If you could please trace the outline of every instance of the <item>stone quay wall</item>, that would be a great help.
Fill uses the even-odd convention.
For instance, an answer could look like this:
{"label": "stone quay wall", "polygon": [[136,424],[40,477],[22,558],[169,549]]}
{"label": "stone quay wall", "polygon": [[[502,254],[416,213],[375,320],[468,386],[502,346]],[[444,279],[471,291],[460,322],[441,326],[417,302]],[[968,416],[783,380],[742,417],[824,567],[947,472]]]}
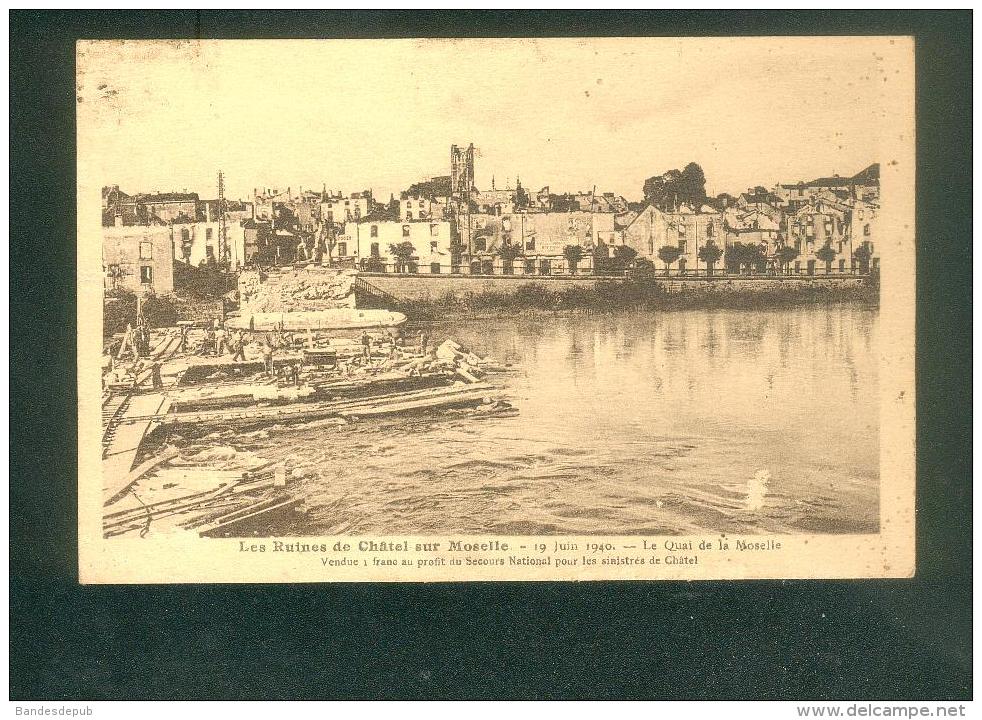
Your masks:
{"label": "stone quay wall", "polygon": [[[434,302],[452,295],[462,299],[480,295],[510,296],[531,285],[556,293],[572,290],[593,290],[601,283],[616,284],[625,282],[623,278],[591,276],[494,276],[375,273],[358,273],[352,270],[312,266],[304,268],[281,268],[268,271],[248,270],[241,273],[238,281],[240,308],[243,312],[277,312],[318,310],[333,307],[353,307],[356,303],[356,291],[361,281],[363,293],[376,293],[375,301],[390,299],[393,303]],[[654,277],[648,278],[664,295],[686,298],[712,297],[759,298],[768,296],[787,297],[820,290],[831,295],[854,293],[870,286],[869,276],[844,275],[742,277],[720,274],[713,277]]]}
{"label": "stone quay wall", "polygon": [[[448,276],[379,274],[362,274],[362,279],[375,288],[403,302],[423,301],[432,302],[452,293],[459,297],[492,293],[505,295],[517,293],[523,286],[536,285],[557,292],[575,288],[588,290],[596,288],[599,283],[623,283],[623,278],[587,276],[577,277]],[[797,291],[822,288],[831,292],[860,290],[869,286],[869,278],[864,276],[752,277],[720,276],[710,278],[702,277],[684,278],[676,277],[654,278],[654,283],[668,295],[739,296],[793,295]]]}

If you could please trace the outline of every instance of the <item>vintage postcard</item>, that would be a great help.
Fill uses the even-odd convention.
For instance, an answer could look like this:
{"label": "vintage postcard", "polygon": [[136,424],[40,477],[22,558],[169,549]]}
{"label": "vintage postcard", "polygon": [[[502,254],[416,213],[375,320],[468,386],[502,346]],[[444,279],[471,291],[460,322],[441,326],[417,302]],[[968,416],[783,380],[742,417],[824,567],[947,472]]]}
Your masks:
{"label": "vintage postcard", "polygon": [[77,47],[78,221],[79,570],[82,583],[613,580],[909,577],[915,572],[914,293],[914,43],[907,37],[737,37],[239,41],[81,41]]}

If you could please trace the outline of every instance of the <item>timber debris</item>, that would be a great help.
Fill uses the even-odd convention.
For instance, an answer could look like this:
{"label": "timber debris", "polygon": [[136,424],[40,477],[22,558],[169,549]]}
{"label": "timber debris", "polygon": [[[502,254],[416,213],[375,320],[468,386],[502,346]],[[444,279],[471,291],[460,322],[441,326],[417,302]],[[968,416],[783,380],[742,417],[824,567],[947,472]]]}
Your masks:
{"label": "timber debris", "polygon": [[134,534],[145,536],[155,527],[174,526],[209,537],[236,536],[288,520],[301,510],[303,499],[286,490],[289,473],[282,463],[265,462],[237,470],[187,467],[176,447],[165,446],[147,454],[148,437],[165,440],[170,429],[233,429],[335,418],[339,426],[425,412],[468,412],[475,418],[517,413],[491,381],[494,374],[509,370],[489,358],[478,356],[451,338],[432,345],[425,329],[406,338],[400,330],[358,330],[348,337],[321,330],[233,331],[219,323],[188,323],[152,332],[141,324],[110,340],[104,360],[103,409],[104,537]]}

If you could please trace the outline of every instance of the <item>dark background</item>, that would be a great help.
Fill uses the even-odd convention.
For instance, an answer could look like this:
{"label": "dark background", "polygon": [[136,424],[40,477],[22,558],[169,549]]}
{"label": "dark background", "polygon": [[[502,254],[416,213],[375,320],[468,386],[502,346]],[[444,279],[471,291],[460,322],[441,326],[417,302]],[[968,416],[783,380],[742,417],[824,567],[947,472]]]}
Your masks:
{"label": "dark background", "polygon": [[[10,12],[10,378],[10,699],[673,698],[704,699],[967,699],[972,695],[971,636],[971,261],[972,255],[971,12],[498,12],[270,13],[264,12],[16,11]],[[74,42],[79,38],[311,37],[680,35],[887,34],[916,35],[917,61],[918,418],[917,575],[913,580],[826,582],[757,582],[83,587],[77,584]]]}

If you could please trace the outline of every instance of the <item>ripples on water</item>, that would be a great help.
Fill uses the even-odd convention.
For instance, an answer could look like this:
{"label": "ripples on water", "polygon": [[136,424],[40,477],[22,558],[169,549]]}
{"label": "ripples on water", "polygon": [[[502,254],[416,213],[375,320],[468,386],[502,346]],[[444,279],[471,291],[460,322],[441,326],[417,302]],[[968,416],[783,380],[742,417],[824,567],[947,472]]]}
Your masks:
{"label": "ripples on water", "polygon": [[877,343],[878,311],[861,305],[835,305],[766,312],[711,310],[584,315],[537,315],[432,325],[431,337],[451,336],[480,353],[514,365],[512,373],[497,377],[520,412],[514,417],[474,417],[462,412],[339,426],[333,420],[208,437],[206,441],[291,462],[309,514],[298,526],[276,531],[298,534],[690,534],[702,531],[734,533],[832,533],[877,532],[879,515]]}

